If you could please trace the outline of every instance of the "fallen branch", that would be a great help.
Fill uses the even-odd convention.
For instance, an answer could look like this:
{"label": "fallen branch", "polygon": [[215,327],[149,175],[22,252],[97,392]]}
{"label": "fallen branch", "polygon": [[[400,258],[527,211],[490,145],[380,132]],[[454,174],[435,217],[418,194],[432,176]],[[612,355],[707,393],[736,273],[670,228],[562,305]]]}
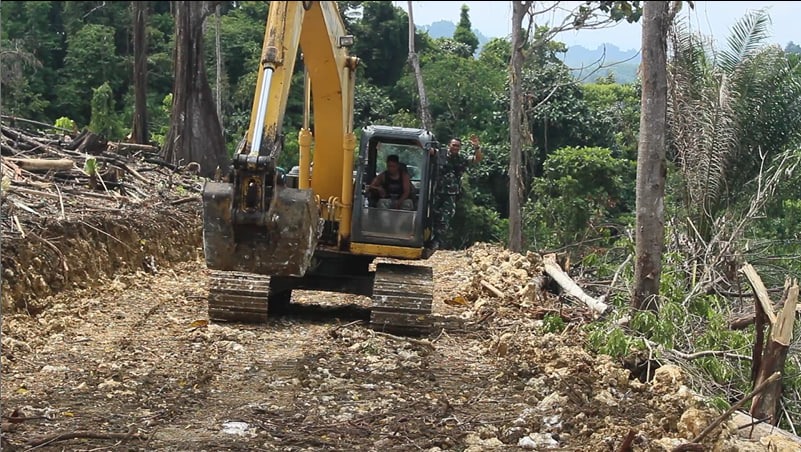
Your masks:
{"label": "fallen branch", "polygon": [[31,196],[45,197],[55,199],[59,199],[60,197],[59,195],[47,192],[36,190],[28,189],[12,185],[8,191],[13,192],[19,193],[33,195]]}
{"label": "fallen branch", "polygon": [[2,115],[0,118],[14,122],[16,121],[44,127],[54,130],[56,130],[68,133],[73,133],[72,130],[41,122],[9,115]]}
{"label": "fallen branch", "polygon": [[157,153],[160,149],[157,147],[152,145],[132,143],[120,142],[112,142],[108,144],[108,150],[112,152],[144,151],[148,151],[153,153]]}
{"label": "fallen branch", "polygon": [[608,308],[608,305],[592,297],[584,292],[561,268],[556,261],[554,253],[543,256],[544,269],[546,273],[564,289],[567,293],[583,302],[599,316],[605,313]]}
{"label": "fallen branch", "polygon": [[202,197],[196,196],[189,196],[191,197],[186,197],[175,200],[170,202],[170,204],[174,206],[182,204],[191,202],[200,201]]}
{"label": "fallen branch", "polygon": [[743,411],[738,411],[731,417],[737,425],[739,436],[753,440],[759,441],[764,437],[770,435],[778,435],[799,445],[798,449],[801,450],[801,437],[777,427],[768,422],[772,419],[768,418],[755,418]]}
{"label": "fallen branch", "polygon": [[434,345],[429,341],[425,340],[421,340],[408,337],[404,337],[395,335],[388,333],[377,331],[373,331],[373,334],[389,338],[400,341],[407,342],[414,344],[419,345],[430,350],[430,351],[434,351],[435,349]]}
{"label": "fallen branch", "polygon": [[488,282],[481,280],[481,285],[487,289],[491,292],[497,297],[502,299],[505,298],[504,293],[494,286]]}
{"label": "fallen branch", "polygon": [[71,432],[63,432],[32,439],[27,442],[27,445],[31,447],[36,447],[45,445],[60,441],[83,438],[88,439],[108,439],[117,440],[140,439],[146,438],[140,434],[131,432],[127,433],[101,433],[86,431],[73,431]]}
{"label": "fallen branch", "polygon": [[10,162],[15,164],[19,167],[31,171],[65,171],[77,168],[74,160],[68,159],[51,159],[33,158],[29,159],[19,158],[5,158]]}
{"label": "fallen branch", "polygon": [[[733,413],[741,407],[749,400],[764,390],[770,384],[779,380],[781,376],[781,372],[776,372],[765,380],[744,397],[711,423],[687,444],[699,444],[713,430],[724,421]],[[686,445],[680,445],[673,449],[674,452],[679,452],[683,450],[689,450],[685,448],[681,449],[680,448]]]}
{"label": "fallen branch", "polygon": [[716,350],[709,350],[691,353],[687,353],[681,352],[677,350],[672,350],[670,351],[680,358],[687,360],[692,360],[710,356],[724,356],[722,357],[751,361],[752,357],[744,355],[736,354],[724,351]]}

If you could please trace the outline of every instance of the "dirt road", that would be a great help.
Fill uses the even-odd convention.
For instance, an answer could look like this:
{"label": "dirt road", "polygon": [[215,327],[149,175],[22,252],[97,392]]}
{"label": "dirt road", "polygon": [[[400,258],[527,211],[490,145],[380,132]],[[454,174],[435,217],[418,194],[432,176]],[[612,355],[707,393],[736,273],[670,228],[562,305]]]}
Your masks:
{"label": "dirt road", "polygon": [[[435,312],[447,327],[427,338],[407,339],[374,332],[365,327],[368,300],[360,297],[296,291],[293,311],[262,325],[218,324],[207,322],[206,271],[201,261],[188,262],[150,274],[142,271],[115,277],[96,288],[65,292],[47,299],[47,308],[35,318],[25,314],[3,316],[2,393],[4,450],[144,450],[153,451],[446,450],[463,451],[545,449],[601,451],[617,450],[629,432],[633,432],[632,450],[669,450],[707,425],[713,415],[681,385],[680,375],[666,367],[654,382],[642,384],[609,358],[583,352],[581,331],[573,327],[558,335],[543,333],[541,320],[518,305],[502,309],[492,297],[475,296],[476,252],[441,252],[427,263],[434,266],[436,287]],[[744,450],[718,428],[704,443],[719,450]]]}

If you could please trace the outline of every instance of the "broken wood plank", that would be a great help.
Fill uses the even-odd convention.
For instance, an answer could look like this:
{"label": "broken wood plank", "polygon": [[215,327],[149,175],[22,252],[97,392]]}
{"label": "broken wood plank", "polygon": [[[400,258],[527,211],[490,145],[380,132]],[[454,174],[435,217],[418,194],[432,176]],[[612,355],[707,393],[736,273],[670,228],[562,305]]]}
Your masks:
{"label": "broken wood plank", "polygon": [[605,312],[609,306],[603,302],[589,295],[581,289],[569,275],[565,273],[557,262],[555,254],[548,254],[543,257],[544,270],[556,283],[570,295],[578,299],[584,303],[599,316]]}

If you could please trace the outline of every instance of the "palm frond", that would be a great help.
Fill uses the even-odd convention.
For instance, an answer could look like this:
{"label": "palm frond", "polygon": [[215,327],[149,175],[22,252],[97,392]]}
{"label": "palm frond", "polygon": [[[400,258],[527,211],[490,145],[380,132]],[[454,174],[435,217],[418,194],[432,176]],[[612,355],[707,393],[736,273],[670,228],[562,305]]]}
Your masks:
{"label": "palm frond", "polygon": [[760,48],[764,42],[769,36],[770,17],[764,9],[750,11],[733,26],[730,34],[727,40],[728,48],[720,51],[718,55],[718,67],[725,72],[731,72],[747,58]]}

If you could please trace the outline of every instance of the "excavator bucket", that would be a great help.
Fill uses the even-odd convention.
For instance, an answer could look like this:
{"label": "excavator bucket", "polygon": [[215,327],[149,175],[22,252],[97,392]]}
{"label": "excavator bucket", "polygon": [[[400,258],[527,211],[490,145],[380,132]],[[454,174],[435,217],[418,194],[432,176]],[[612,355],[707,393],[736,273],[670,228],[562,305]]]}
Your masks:
{"label": "excavator bucket", "polygon": [[303,276],[310,265],[318,240],[320,228],[319,208],[312,191],[283,187],[277,187],[267,212],[261,216],[262,220],[255,223],[243,224],[237,221],[232,207],[234,202],[234,184],[207,181],[203,194],[203,244],[207,267],[212,270],[245,272],[273,276]]}

